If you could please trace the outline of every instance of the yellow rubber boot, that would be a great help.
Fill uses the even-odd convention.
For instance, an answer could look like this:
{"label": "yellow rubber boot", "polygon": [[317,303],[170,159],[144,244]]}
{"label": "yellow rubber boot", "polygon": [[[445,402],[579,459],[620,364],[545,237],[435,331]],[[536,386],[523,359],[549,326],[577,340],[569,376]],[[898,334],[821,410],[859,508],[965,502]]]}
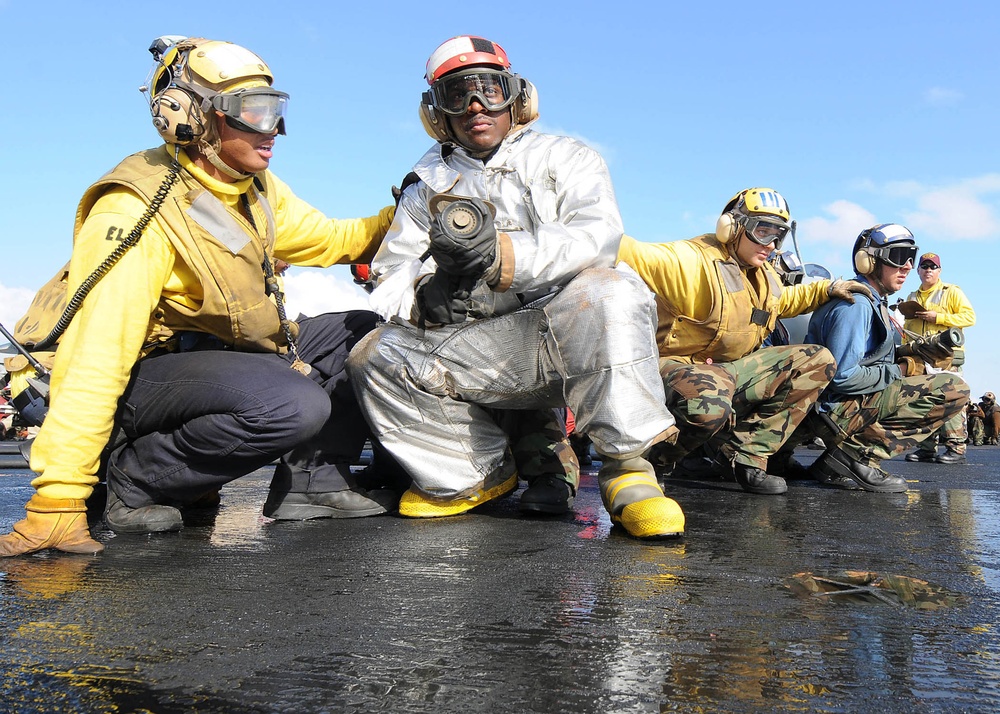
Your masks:
{"label": "yellow rubber boot", "polygon": [[685,524],[684,514],[677,502],[663,495],[652,466],[645,458],[637,457],[621,460],[605,456],[598,477],[601,496],[613,522],[621,525],[633,536],[639,538],[660,538],[677,537],[683,535]]}
{"label": "yellow rubber boot", "polygon": [[84,499],[53,499],[42,497],[35,493],[26,505],[26,518],[14,524],[12,532],[0,537],[0,557],[8,557],[31,553],[50,548],[70,553],[95,554],[103,551],[104,546],[92,539],[87,522],[86,503]]}
{"label": "yellow rubber boot", "polygon": [[398,508],[400,515],[413,518],[428,518],[452,516],[464,513],[487,502],[506,496],[516,490],[518,483],[518,476],[516,472],[497,485],[487,488],[486,485],[470,494],[448,499],[433,498],[412,487],[405,492],[400,500]]}

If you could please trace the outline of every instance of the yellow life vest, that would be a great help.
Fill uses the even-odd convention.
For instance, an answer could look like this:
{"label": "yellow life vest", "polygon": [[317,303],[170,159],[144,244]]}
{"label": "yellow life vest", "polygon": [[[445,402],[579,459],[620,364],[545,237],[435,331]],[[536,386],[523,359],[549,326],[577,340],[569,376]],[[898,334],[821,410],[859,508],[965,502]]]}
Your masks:
{"label": "yellow life vest", "polygon": [[[258,175],[247,194],[246,206],[253,218],[253,229],[189,174],[182,171],[178,182],[156,215],[178,257],[197,278],[203,298],[199,305],[192,307],[162,297],[150,321],[147,345],[165,342],[180,330],[206,333],[241,351],[284,352],[287,348],[276,307],[266,294],[263,261],[273,259],[275,228],[273,212],[267,200],[270,176],[266,171]],[[96,201],[109,186],[125,185],[150,202],[168,173],[172,158],[164,146],[132,155],[87,190],[78,207],[75,231],[79,231]]]}
{"label": "yellow life vest", "polygon": [[698,320],[690,316],[675,313],[659,295],[656,300],[659,318],[658,339],[660,356],[685,363],[725,362],[742,358],[760,346],[776,325],[782,287],[778,276],[768,263],[747,275],[711,233],[684,242],[699,255],[699,269],[708,272],[712,294],[699,301],[703,305],[710,301],[709,313],[704,319]]}

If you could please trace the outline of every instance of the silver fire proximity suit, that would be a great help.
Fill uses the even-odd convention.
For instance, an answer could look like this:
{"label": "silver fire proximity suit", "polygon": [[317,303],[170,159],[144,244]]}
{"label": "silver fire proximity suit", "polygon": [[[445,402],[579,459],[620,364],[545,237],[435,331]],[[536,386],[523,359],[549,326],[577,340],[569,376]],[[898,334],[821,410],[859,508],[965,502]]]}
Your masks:
{"label": "silver fire proximity suit", "polygon": [[[665,406],[654,338],[656,319],[653,297],[630,267],[613,268],[623,228],[607,167],[598,153],[570,138],[547,135],[526,128],[510,133],[486,163],[457,146],[438,144],[428,151],[413,169],[421,180],[405,191],[392,226],[372,265],[378,282],[370,304],[387,321],[358,344],[349,360],[349,371],[363,409],[380,440],[407,469],[419,490],[439,498],[460,495],[510,476],[514,469],[506,437],[482,406],[523,409],[568,405],[576,417],[576,429],[589,435],[601,454],[624,458],[640,454],[675,422]],[[474,290],[468,318],[460,324],[420,329],[414,316],[415,282],[437,268],[428,254],[430,218],[427,199],[439,193],[481,198],[496,206],[495,230],[511,239],[502,269],[511,285],[492,291],[482,280]]]}

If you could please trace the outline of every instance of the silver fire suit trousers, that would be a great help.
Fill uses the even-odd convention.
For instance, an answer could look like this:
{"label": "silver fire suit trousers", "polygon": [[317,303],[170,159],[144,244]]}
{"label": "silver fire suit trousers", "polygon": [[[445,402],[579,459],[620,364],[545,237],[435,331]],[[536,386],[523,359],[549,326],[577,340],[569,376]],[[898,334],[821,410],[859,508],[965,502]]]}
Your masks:
{"label": "silver fire suit trousers", "polygon": [[492,487],[514,472],[507,437],[483,407],[523,409],[569,406],[575,417],[577,430],[590,436],[598,453],[623,459],[643,453],[674,421],[666,407],[655,342],[656,315],[653,296],[630,267],[617,268],[596,268],[583,271],[559,292],[511,313],[425,330],[393,323],[382,324],[356,345],[348,360],[348,374],[375,435],[409,473],[417,489],[441,498],[461,496],[485,485]]}

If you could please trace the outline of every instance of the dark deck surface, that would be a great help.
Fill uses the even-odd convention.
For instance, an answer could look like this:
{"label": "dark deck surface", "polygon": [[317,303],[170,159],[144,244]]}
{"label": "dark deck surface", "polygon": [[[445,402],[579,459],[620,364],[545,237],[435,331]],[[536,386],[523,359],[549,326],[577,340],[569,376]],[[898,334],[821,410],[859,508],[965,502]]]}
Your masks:
{"label": "dark deck surface", "polygon": [[[273,523],[260,515],[270,473],[265,469],[226,486],[220,509],[193,517],[180,534],[131,538],[94,528],[107,550],[97,558],[50,554],[0,560],[0,712],[703,712],[736,711],[855,712],[998,711],[1000,703],[1000,447],[969,448],[969,465],[947,466],[888,461],[888,469],[912,480],[909,493],[884,495],[824,489],[813,482],[792,482],[787,496],[754,496],[719,481],[670,481],[668,491],[687,512],[687,537],[675,542],[641,543],[612,527],[599,499],[593,470],[587,471],[573,516],[539,520],[519,516],[516,495],[465,516],[428,521],[386,517],[344,521]],[[786,586],[786,578],[804,571],[837,578],[844,570],[874,571],[927,580],[958,596],[945,607],[924,610],[871,599],[799,595]],[[4,533],[23,513],[31,472],[0,471],[0,528]],[[799,459],[807,464],[819,453],[801,449]]]}

